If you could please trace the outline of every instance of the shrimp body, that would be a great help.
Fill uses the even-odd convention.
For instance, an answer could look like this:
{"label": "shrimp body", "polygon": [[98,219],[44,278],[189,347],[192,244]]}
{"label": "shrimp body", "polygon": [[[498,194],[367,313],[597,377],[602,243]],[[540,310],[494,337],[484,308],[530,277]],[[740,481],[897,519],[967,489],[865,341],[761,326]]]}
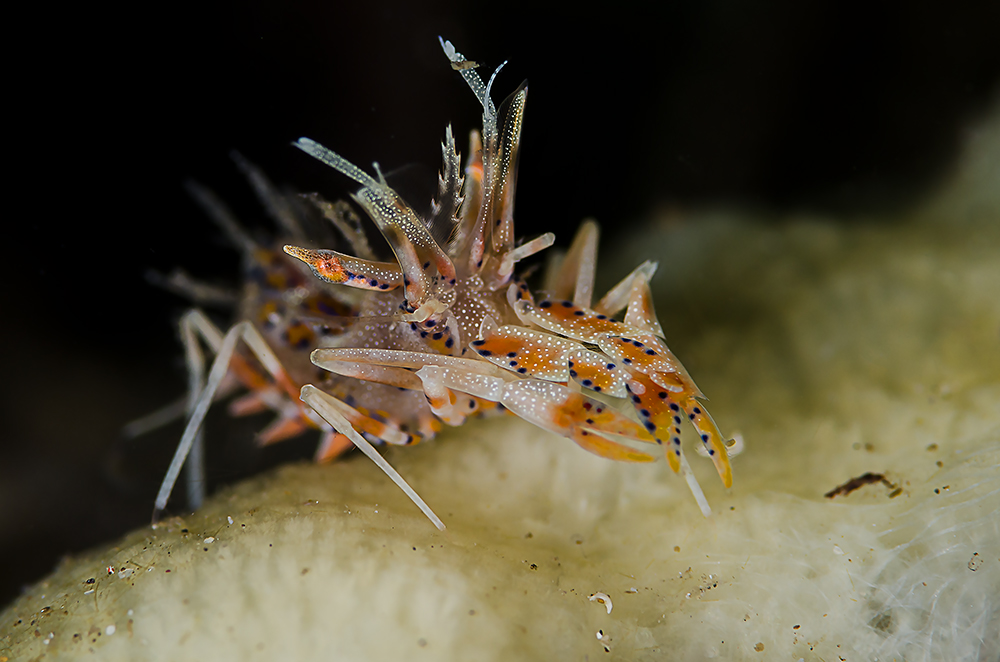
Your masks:
{"label": "shrimp body", "polygon": [[[488,410],[502,409],[565,437],[600,457],[627,462],[653,462],[654,456],[621,443],[621,439],[661,446],[673,470],[684,474],[704,514],[711,512],[681,452],[681,421],[692,423],[726,487],[732,482],[727,444],[699,399],[705,397],[664,342],[648,285],[657,265],[644,262],[598,301],[593,301],[598,231],[596,223],[584,222],[565,257],[547,274],[544,296],[537,297],[515,272],[518,262],[554,244],[551,232],[520,244],[515,241],[514,204],[517,164],[527,87],[524,83],[497,108],[489,96],[495,74],[485,85],[473,64],[442,39],[445,54],[484,108],[482,132],[473,131],[464,168],[450,126],[445,130],[438,190],[427,217],[419,216],[387,183],[376,163],[373,176],[317,142],[301,137],[294,145],[362,186],[352,197],[381,231],[392,251],[392,260],[377,261],[351,207],[310,196],[311,208],[279,194],[255,168],[241,161],[262,200],[294,243],[283,244],[282,253],[255,245],[204,189],[195,193],[243,251],[247,270],[242,320],[223,336],[196,310],[186,320],[216,352],[216,361],[205,385],[194,363],[188,427],[156,505],[161,510],[209,404],[224,384],[238,382],[250,390],[234,407],[237,411],[275,410],[279,417],[260,437],[267,444],[316,427],[324,433],[316,458],[326,462],[355,445],[379,464],[440,529],[444,525],[371,444],[410,444],[433,437],[444,424],[457,425]],[[306,246],[303,217],[319,214],[332,224],[351,252]],[[635,415],[622,413],[613,400],[629,398]],[[250,352],[236,349],[237,339],[245,340]]]}

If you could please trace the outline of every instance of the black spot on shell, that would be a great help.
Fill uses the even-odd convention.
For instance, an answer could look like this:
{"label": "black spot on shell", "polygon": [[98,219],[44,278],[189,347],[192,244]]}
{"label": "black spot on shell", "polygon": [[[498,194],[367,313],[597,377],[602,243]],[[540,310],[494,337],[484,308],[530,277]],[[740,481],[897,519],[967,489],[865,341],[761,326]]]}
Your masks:
{"label": "black spot on shell", "polygon": [[477,347],[481,346],[485,344],[485,340],[476,340],[471,343],[472,345]]}
{"label": "black spot on shell", "polygon": [[440,340],[443,336],[443,332],[435,332],[432,336],[433,341],[434,340]]}
{"label": "black spot on shell", "polygon": [[516,357],[517,353],[515,352],[508,352],[507,355],[508,358],[512,358]]}
{"label": "black spot on shell", "polygon": [[544,309],[548,308],[552,305],[550,301],[544,301],[539,304],[539,307]]}

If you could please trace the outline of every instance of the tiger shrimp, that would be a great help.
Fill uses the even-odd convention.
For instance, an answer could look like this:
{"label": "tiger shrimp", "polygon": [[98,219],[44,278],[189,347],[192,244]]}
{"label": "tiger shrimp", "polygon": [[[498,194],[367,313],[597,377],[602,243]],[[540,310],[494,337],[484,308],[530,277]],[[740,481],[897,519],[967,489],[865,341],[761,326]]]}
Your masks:
{"label": "tiger shrimp", "polygon": [[[240,162],[269,211],[296,242],[283,245],[281,253],[258,246],[241,230],[221,203],[200,187],[194,193],[245,255],[254,304],[241,312],[242,320],[223,334],[195,309],[181,321],[191,371],[187,426],[155,503],[162,511],[213,399],[242,385],[250,390],[232,408],[239,413],[271,408],[279,417],[259,436],[263,444],[288,438],[314,427],[323,434],[315,459],[325,462],[356,446],[378,464],[440,530],[445,525],[373,446],[385,444],[410,445],[491,410],[504,410],[610,460],[644,463],[656,458],[619,440],[659,445],[672,470],[683,475],[703,514],[712,512],[681,450],[681,423],[687,418],[727,489],[732,485],[731,449],[701,401],[705,397],[667,346],[653,306],[650,282],[657,264],[645,261],[595,303],[594,287],[599,229],[593,221],[583,223],[565,256],[547,273],[544,294],[536,296],[515,270],[519,262],[553,245],[552,232],[521,243],[514,241],[514,194],[527,87],[524,82],[497,108],[489,95],[502,63],[485,83],[472,62],[439,37],[444,53],[482,106],[482,131],[472,131],[464,168],[450,125],[442,143],[443,163],[429,213],[422,217],[388,184],[376,162],[373,176],[312,139],[301,138],[293,145],[361,186],[351,197],[373,221],[391,248],[393,260],[378,262],[351,207],[312,196],[307,199],[339,231],[352,253],[307,247],[296,210],[302,199],[281,196],[253,166]],[[205,381],[198,337],[216,353]],[[626,399],[633,405],[628,413],[618,404]],[[236,349],[241,339],[250,352]]]}

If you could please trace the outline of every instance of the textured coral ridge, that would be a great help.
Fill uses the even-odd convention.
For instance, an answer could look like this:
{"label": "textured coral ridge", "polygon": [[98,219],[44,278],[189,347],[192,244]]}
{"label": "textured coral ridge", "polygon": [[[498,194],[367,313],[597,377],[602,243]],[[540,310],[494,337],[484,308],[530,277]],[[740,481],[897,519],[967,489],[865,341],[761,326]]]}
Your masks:
{"label": "textured coral ridge", "polygon": [[[740,479],[728,495],[716,481],[704,481],[717,515],[705,521],[664,464],[640,472],[543,439],[546,433],[513,418],[474,422],[443,435],[440,443],[390,452],[389,459],[449,521],[448,534],[438,533],[364,457],[330,466],[291,465],[217,495],[196,515],[139,531],[114,545],[68,561],[0,614],[0,657],[20,659],[179,659],[497,659],[996,660],[1000,649],[1000,522],[1000,259],[1000,124],[974,133],[971,151],[946,190],[903,217],[841,227],[818,218],[764,224],[723,213],[657,221],[611,253],[660,259],[663,282],[653,284],[677,313],[664,329],[712,397],[713,411],[744,434],[747,450],[735,460]],[[895,490],[878,481],[830,500],[822,494],[866,472],[882,473]],[[613,609],[587,598],[598,591],[611,597]]]}

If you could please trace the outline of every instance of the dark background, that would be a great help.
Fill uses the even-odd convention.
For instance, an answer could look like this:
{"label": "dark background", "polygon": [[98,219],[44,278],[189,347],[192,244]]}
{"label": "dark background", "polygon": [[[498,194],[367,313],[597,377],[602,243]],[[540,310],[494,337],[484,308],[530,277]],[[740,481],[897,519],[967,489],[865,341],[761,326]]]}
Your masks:
{"label": "dark background", "polygon": [[[461,146],[481,115],[475,100],[441,53],[436,37],[443,34],[487,72],[507,58],[492,95],[497,103],[524,78],[530,79],[516,218],[522,235],[552,230],[566,243],[579,220],[590,215],[604,222],[605,239],[658,207],[740,206],[769,214],[802,211],[832,214],[853,223],[915,204],[948,169],[967,127],[996,101],[1000,60],[996,40],[998,3],[779,3],[662,2],[644,8],[620,3],[592,13],[533,2],[525,7],[468,2],[456,10],[442,2],[343,5],[315,2],[163,2],[118,9],[37,10],[8,15],[8,28],[21,44],[8,58],[5,105],[16,117],[9,123],[6,228],[12,235],[3,248],[0,342],[4,381],[0,410],[0,606],[49,571],[59,558],[148,522],[153,496],[180,432],[179,425],[129,443],[119,437],[124,423],[183,395],[185,374],[174,327],[186,301],[150,286],[143,274],[180,267],[209,281],[236,283],[238,258],[181,189],[189,177],[214,188],[253,229],[270,227],[227,155],[236,147],[276,180],[335,199],[350,191],[350,183],[287,144],[303,134],[321,141],[365,168],[375,159],[387,170],[420,163],[429,200],[444,125],[452,122]],[[233,423],[222,412],[210,420],[210,479],[215,486],[291,456],[309,457],[311,438],[259,452],[250,441],[261,419]]]}

